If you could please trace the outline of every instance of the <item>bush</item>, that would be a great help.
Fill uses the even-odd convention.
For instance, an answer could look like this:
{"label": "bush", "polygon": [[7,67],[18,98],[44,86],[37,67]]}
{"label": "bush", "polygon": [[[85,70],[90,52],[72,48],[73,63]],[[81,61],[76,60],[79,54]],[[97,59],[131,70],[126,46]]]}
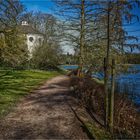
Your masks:
{"label": "bush", "polygon": [[53,70],[51,69],[56,70],[57,68],[58,63],[59,65],[59,48],[58,48],[55,46],[49,46],[46,44],[44,44],[41,46],[36,47],[34,51],[33,52],[32,58],[31,61],[31,66],[34,68],[46,70]]}
{"label": "bush", "polygon": [[[118,138],[135,138],[140,136],[138,136],[140,128],[140,124],[138,120],[138,113],[135,106],[134,105],[131,100],[129,100],[127,96],[123,94],[120,94],[116,93],[115,95],[114,120],[114,136]],[[99,118],[99,119],[104,120],[105,116],[105,102],[104,85],[102,84],[97,83],[97,81],[87,77],[81,78],[74,76],[72,77],[71,78],[71,84],[74,88],[75,93],[79,99],[81,104],[89,110]]]}

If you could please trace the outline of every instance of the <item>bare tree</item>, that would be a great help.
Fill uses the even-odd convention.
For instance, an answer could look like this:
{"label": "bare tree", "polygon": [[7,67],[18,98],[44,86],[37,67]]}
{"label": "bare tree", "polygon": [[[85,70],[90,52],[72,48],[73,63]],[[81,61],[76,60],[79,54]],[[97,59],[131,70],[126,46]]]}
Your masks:
{"label": "bare tree", "polygon": [[74,1],[72,0],[65,0],[67,1],[61,0],[56,0],[55,2],[57,3],[58,7],[58,14],[57,14],[62,20],[64,24],[63,23],[64,31],[64,37],[62,41],[64,41],[67,43],[68,43],[75,48],[79,58],[79,68],[80,72],[82,71],[83,67],[84,64],[85,66],[85,53],[83,53],[87,50],[86,47],[91,47],[89,40],[91,43],[91,38],[93,41],[93,37],[91,36],[94,29],[93,27],[94,23],[93,24],[94,19],[93,14],[94,12],[92,11],[93,7],[93,1],[79,0]]}
{"label": "bare tree", "polygon": [[[111,1],[113,0],[107,0],[109,1],[101,2],[97,3],[100,7],[97,13],[103,13],[99,15],[98,15],[97,19],[98,19],[100,25],[101,23],[101,27],[104,27],[106,30],[107,31],[103,30],[101,31],[104,32],[104,36],[100,36],[101,38],[106,40],[106,46],[105,65],[105,72],[104,70],[105,75],[104,79],[105,85],[105,93],[106,97],[105,102],[106,103],[105,108],[105,124],[107,128],[109,125],[110,124],[112,128],[113,122],[112,113],[113,111],[112,102],[109,97],[109,86],[108,88],[109,83],[109,79],[110,73],[109,74],[110,68],[110,62],[112,57],[113,59],[115,53],[121,54],[121,53],[125,52],[125,48],[131,47],[131,48],[135,47],[139,47],[139,45],[133,44],[129,44],[128,46],[128,38],[134,40],[136,40],[136,37],[132,36],[128,36],[124,28],[124,24],[125,20],[128,24],[135,18],[137,18],[137,16],[132,14],[131,10],[132,10],[135,5],[139,4],[139,1],[130,1],[124,0],[126,1],[117,0]],[[103,26],[101,20],[103,20],[105,24],[105,26]],[[114,95],[110,95],[111,99],[113,100],[115,99],[111,97]],[[111,114],[110,116],[108,115]],[[127,42],[127,46],[126,44]]]}

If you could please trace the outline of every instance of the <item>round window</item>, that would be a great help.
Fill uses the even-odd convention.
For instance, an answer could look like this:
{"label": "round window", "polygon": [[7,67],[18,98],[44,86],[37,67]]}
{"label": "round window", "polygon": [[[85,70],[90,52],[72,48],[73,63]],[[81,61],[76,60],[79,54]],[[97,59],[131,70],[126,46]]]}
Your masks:
{"label": "round window", "polygon": [[29,37],[30,42],[33,42],[34,38],[33,37]]}

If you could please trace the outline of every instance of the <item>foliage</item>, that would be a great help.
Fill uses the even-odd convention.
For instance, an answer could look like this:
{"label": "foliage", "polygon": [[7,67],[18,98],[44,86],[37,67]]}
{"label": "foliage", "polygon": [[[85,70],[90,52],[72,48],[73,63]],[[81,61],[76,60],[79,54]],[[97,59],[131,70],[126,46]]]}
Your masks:
{"label": "foliage", "polygon": [[127,53],[125,54],[127,59],[126,63],[133,64],[140,64],[140,57],[139,53],[135,54],[137,53]]}
{"label": "foliage", "polygon": [[27,61],[28,55],[27,47],[25,44],[25,38],[22,36],[20,34],[17,27],[18,21],[24,9],[22,5],[19,1],[13,0],[2,0],[0,3],[0,10],[1,8],[0,17],[0,26],[1,24],[0,31],[0,61],[1,65],[7,66],[10,67],[18,67],[22,65],[24,66]]}
{"label": "foliage", "polygon": [[91,122],[87,122],[86,124],[85,122],[85,125],[88,130],[93,137],[97,140],[102,140],[100,139],[104,140],[107,140],[112,139],[111,134],[108,132],[103,128],[96,123],[94,122],[95,123]]}
{"label": "foliage", "polygon": [[0,3],[0,26],[1,24],[0,29],[0,33],[4,33],[8,32],[4,30],[7,28],[8,28],[10,32],[10,29],[16,27],[17,23],[17,22],[20,18],[20,15],[21,17],[23,10],[24,12],[24,8],[23,5],[19,2],[21,1],[13,0],[1,0]]}
{"label": "foliage", "polygon": [[19,35],[18,31],[14,30],[11,35],[7,34],[5,37],[4,42],[4,46],[1,46],[1,65],[9,67],[17,68],[19,67],[24,68],[28,60],[28,52],[26,44],[25,46],[25,41],[24,37]]}
{"label": "foliage", "polygon": [[34,50],[31,62],[34,68],[45,69],[57,69],[57,65],[59,64],[59,55],[60,51],[59,48],[56,47],[59,47],[54,45],[54,47],[51,43],[48,47],[48,44],[45,43],[44,45],[36,47],[36,49]]}

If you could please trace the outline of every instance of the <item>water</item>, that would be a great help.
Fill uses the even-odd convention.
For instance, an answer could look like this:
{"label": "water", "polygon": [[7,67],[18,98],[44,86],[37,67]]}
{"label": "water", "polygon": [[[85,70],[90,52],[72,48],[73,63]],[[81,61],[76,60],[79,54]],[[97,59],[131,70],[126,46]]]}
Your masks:
{"label": "water", "polygon": [[60,68],[67,70],[74,70],[78,68],[78,65],[61,65]]}
{"label": "water", "polygon": [[[126,73],[122,73],[116,76],[116,91],[119,93],[123,93],[128,94],[131,99],[137,104],[140,105],[140,65],[131,65],[131,67],[129,67]],[[63,68],[67,70],[77,69],[79,67],[76,65],[62,65],[61,68]],[[99,73],[94,73],[93,76],[99,79],[103,79],[104,76],[102,72],[97,72]]]}
{"label": "water", "polygon": [[128,94],[131,99],[137,104],[140,105],[140,65],[133,65],[128,69],[127,73],[123,73],[119,75],[116,76],[116,84],[117,88],[116,88],[119,93],[124,93]]}

